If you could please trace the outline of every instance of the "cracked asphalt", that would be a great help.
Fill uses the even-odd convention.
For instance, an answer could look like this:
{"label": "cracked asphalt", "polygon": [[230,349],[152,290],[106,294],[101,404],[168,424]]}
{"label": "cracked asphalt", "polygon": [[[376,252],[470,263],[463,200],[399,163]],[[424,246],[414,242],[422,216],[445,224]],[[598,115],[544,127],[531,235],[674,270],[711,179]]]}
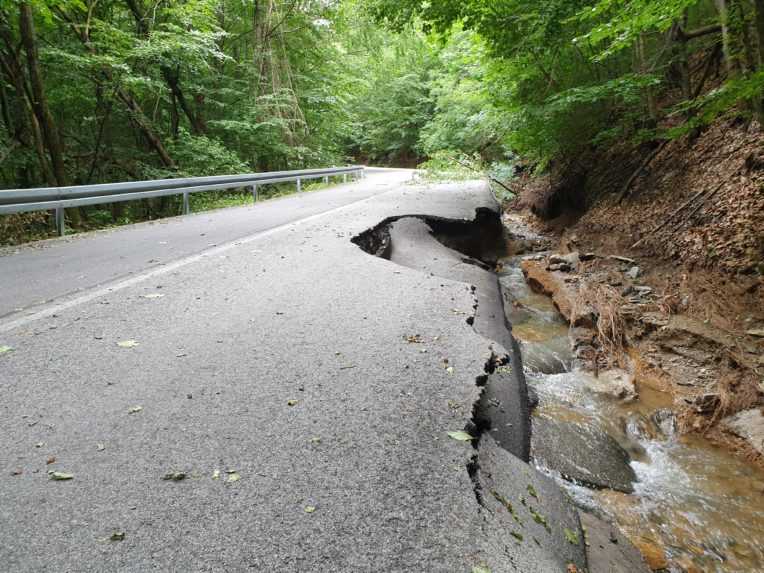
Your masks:
{"label": "cracked asphalt", "polygon": [[[567,563],[586,566],[582,548],[565,542],[564,529],[580,531],[577,516],[555,484],[484,437],[478,455],[470,443],[451,439],[447,432],[468,428],[480,390],[476,385],[495,344],[466,323],[475,303],[470,285],[370,256],[350,240],[390,216],[422,214],[454,219],[472,219],[477,208],[496,206],[483,182],[422,186],[403,185],[408,173],[382,171],[358,183],[249,208],[227,210],[50,243],[0,257],[1,344],[14,349],[0,355],[0,562],[6,571],[364,571],[469,572],[481,565],[493,571],[565,571]],[[50,480],[49,470],[72,475],[71,481]],[[207,228],[211,232],[191,246],[184,243]],[[186,474],[180,482],[161,479],[172,472]],[[511,500],[520,515],[515,520],[504,501]],[[172,242],[177,250],[168,255],[162,242]],[[57,280],[49,274],[58,264],[63,274]],[[119,258],[138,247],[141,256]]]}

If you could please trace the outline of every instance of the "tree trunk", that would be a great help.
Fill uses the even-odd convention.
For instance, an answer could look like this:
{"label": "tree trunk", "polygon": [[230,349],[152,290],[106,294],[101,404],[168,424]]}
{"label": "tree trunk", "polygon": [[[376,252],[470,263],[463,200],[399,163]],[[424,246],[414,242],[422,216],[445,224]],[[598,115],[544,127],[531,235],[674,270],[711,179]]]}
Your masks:
{"label": "tree trunk", "polygon": [[[29,3],[23,2],[19,4],[19,26],[21,38],[27,58],[27,65],[32,95],[32,108],[41,128],[43,139],[49,155],[55,180],[58,186],[66,186],[68,183],[64,160],[63,148],[54,119],[49,107],[40,71],[39,59],[32,11]],[[75,207],[67,210],[73,226],[78,226],[81,222],[80,209]]]}
{"label": "tree trunk", "polygon": [[67,186],[67,181],[62,148],[55,122],[49,108],[40,72],[36,37],[31,8],[28,3],[22,1],[19,5],[19,20],[21,37],[27,57],[27,65],[32,95],[32,107],[41,127],[45,144],[49,154],[55,178],[59,186]]}
{"label": "tree trunk", "polygon": [[[39,123],[31,107],[30,99],[26,90],[25,81],[20,62],[10,57],[4,58],[0,55],[0,61],[4,71],[15,91],[19,109],[15,115],[15,119],[17,123],[16,132],[20,141],[34,150],[40,166],[40,174],[47,185],[52,187],[56,186],[56,181],[51,171],[45,149]],[[22,118],[26,118],[32,135],[31,144],[26,141],[26,128]]]}
{"label": "tree trunk", "polygon": [[692,91],[690,70],[688,57],[687,42],[688,41],[684,35],[684,31],[687,27],[688,17],[688,11],[684,10],[681,25],[677,25],[672,29],[671,36],[671,40],[675,47],[675,51],[677,55],[677,66],[683,98],[688,101],[691,97]]}
{"label": "tree trunk", "polygon": [[755,25],[758,38],[758,69],[761,70],[764,66],[764,0],[751,0],[754,12]]}
{"label": "tree trunk", "polygon": [[[760,71],[764,70],[764,0],[750,0],[754,11],[754,22],[757,39],[757,70]],[[758,99],[757,105],[758,109],[758,117],[760,129],[764,131],[764,93]]]}
{"label": "tree trunk", "polygon": [[[649,73],[649,67],[647,61],[645,36],[641,33],[637,40],[637,52],[638,66],[640,74],[645,74]],[[650,86],[645,89],[645,95],[649,116],[653,123],[657,122],[658,116],[658,107],[654,91]]]}
{"label": "tree trunk", "polygon": [[171,123],[171,132],[173,139],[177,140],[179,133],[179,127],[180,119],[178,111],[177,100],[174,93],[171,93],[170,117]]}
{"label": "tree trunk", "polygon": [[722,29],[723,51],[725,66],[729,77],[734,76],[736,70],[732,37],[729,25],[729,9],[727,0],[714,0],[715,5],[718,12]]}
{"label": "tree trunk", "polygon": [[151,146],[156,152],[165,167],[172,169],[176,169],[176,165],[164,146],[160,138],[151,127],[149,119],[145,116],[140,106],[131,94],[121,87],[118,87],[116,91],[118,97],[125,105],[128,110],[131,119],[141,132]]}
{"label": "tree trunk", "polygon": [[[206,131],[206,127],[201,119],[199,115],[195,114],[188,103],[183,92],[180,87],[179,73],[179,69],[173,69],[168,66],[161,66],[161,73],[170,91],[173,98],[183,111],[190,123],[192,133],[197,134],[201,134]],[[125,0],[126,3],[135,20],[138,33],[142,38],[148,38],[150,34],[149,26],[147,26],[142,7],[137,0]],[[173,129],[173,134],[177,135],[177,129]]]}
{"label": "tree trunk", "polygon": [[179,104],[190,124],[192,133],[197,135],[205,132],[206,127],[197,115],[191,108],[180,86],[178,69],[173,70],[168,67],[162,67],[162,74],[167,84],[170,89],[173,100]]}

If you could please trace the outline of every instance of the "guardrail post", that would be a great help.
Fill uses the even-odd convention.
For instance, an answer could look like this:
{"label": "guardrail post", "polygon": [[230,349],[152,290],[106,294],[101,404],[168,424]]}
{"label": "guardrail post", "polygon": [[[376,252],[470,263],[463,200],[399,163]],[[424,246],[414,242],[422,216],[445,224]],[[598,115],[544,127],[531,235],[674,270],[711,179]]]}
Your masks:
{"label": "guardrail post", "polygon": [[190,213],[190,208],[189,193],[184,191],[183,196],[183,214],[186,215]]}
{"label": "guardrail post", "polygon": [[348,177],[347,178],[347,173],[344,173],[343,176],[343,183],[347,183]]}
{"label": "guardrail post", "polygon": [[251,185],[250,189],[253,196],[253,201],[256,202],[258,201],[258,194],[257,185]]}
{"label": "guardrail post", "polygon": [[329,178],[328,176],[324,176],[323,179],[323,183],[326,185],[330,184],[329,183]]}
{"label": "guardrail post", "polygon": [[65,236],[65,212],[63,207],[57,207],[55,210],[55,217],[56,225],[58,232],[59,236]]}
{"label": "guardrail post", "polygon": [[299,178],[297,178],[296,182],[297,192],[300,193],[302,189],[301,183],[301,179]]}

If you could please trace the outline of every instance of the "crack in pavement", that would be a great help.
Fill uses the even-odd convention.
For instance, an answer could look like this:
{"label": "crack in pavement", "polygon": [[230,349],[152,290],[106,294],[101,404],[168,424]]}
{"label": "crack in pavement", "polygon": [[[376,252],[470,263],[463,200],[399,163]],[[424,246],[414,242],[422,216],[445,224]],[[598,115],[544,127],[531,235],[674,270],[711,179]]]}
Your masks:
{"label": "crack in pavement", "polygon": [[[520,557],[505,547],[503,551],[521,570],[529,570],[519,562],[530,558],[536,571],[564,570],[570,563],[585,571],[587,560],[584,548],[561,544],[565,531],[574,530],[583,535],[576,511],[554,482],[527,464],[530,457],[530,410],[519,348],[506,317],[498,277],[492,270],[502,253],[504,232],[498,213],[489,209],[478,209],[472,221],[461,221],[416,215],[390,217],[353,238],[352,242],[368,253],[400,265],[436,276],[468,284],[474,301],[472,315],[465,320],[476,333],[488,341],[490,356],[474,380],[479,392],[464,430],[473,437],[472,444],[474,451],[466,465],[479,513],[485,514],[481,526],[485,537],[503,539],[507,530],[516,542],[522,542],[524,535],[513,529],[521,521],[509,501],[510,496],[528,513],[524,527],[535,527],[532,538],[537,544],[528,555]],[[518,476],[524,474],[527,481],[527,491],[543,491],[549,495],[535,505],[528,503]],[[489,500],[484,492],[498,490],[487,486],[501,481],[501,489],[515,494],[495,494]],[[540,540],[544,536],[550,537],[550,544],[542,546]],[[500,525],[495,531],[490,528],[492,520]],[[505,500],[492,508],[493,499]],[[497,446],[505,453],[497,454]]]}

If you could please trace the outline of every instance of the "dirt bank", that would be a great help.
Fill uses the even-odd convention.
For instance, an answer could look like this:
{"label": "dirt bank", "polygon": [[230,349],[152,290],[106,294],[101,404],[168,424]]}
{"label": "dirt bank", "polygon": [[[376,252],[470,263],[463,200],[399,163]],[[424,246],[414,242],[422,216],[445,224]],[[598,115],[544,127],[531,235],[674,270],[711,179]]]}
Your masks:
{"label": "dirt bank", "polygon": [[546,237],[557,256],[525,262],[523,270],[534,288],[553,297],[555,304],[576,328],[573,333],[576,356],[595,372],[617,364],[635,374],[637,386],[647,386],[671,393],[683,433],[697,432],[730,448],[764,468],[764,216],[764,135],[755,127],[720,121],[703,133],[654,148],[617,147],[602,155],[582,158],[577,164],[554,168],[549,176],[521,180],[519,200],[506,209],[509,225],[523,223]]}

